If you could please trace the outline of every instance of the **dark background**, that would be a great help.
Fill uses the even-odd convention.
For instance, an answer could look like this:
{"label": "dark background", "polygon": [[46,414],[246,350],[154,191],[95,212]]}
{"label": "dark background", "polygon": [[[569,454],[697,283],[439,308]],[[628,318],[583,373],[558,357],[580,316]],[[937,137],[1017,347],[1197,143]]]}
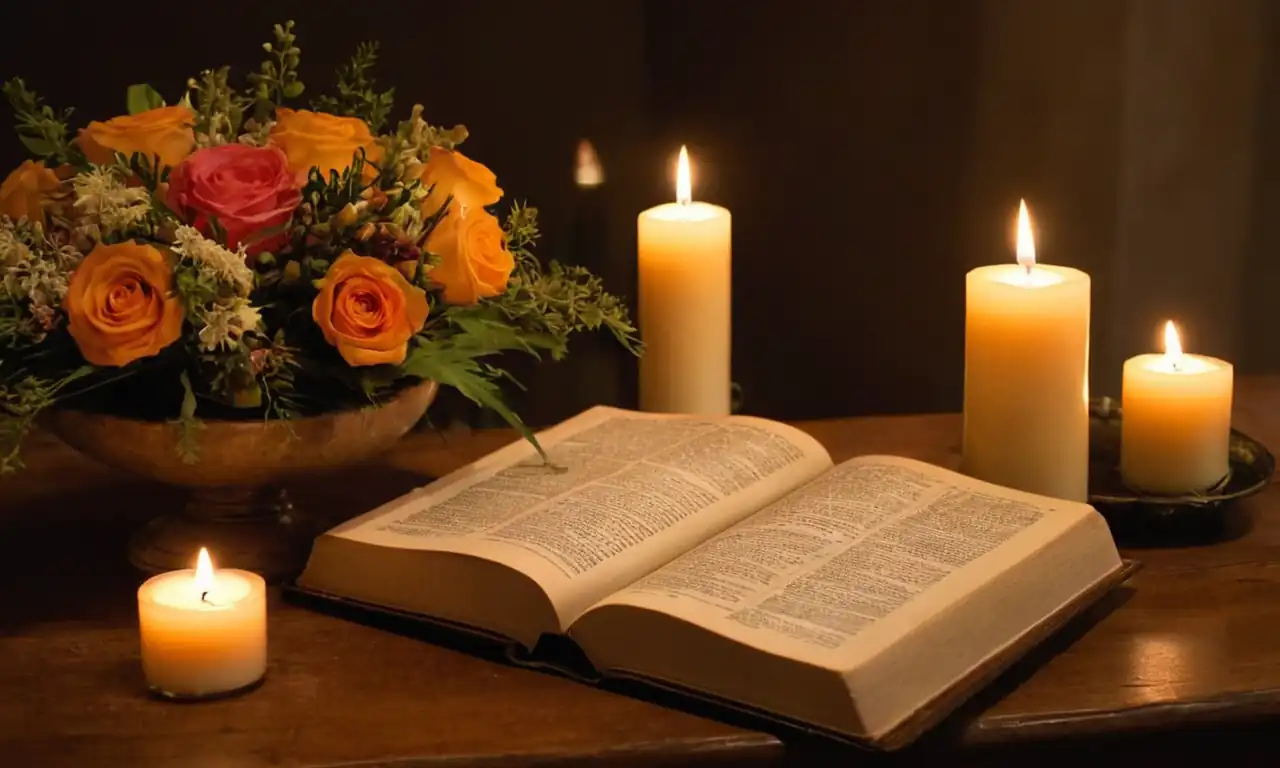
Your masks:
{"label": "dark background", "polygon": [[[147,81],[175,102],[188,75],[229,62],[242,74],[256,66],[273,21],[297,20],[307,97],[329,88],[333,71],[361,39],[382,40],[381,79],[397,89],[398,114],[420,101],[433,124],[465,123],[473,133],[464,150],[494,169],[509,197],[528,198],[544,215],[544,256],[573,256],[576,219],[588,203],[572,181],[574,147],[582,136],[594,142],[604,166],[607,246],[585,257],[621,293],[634,296],[635,216],[641,209],[672,198],[671,161],[681,142],[689,145],[695,166],[695,196],[730,207],[734,218],[734,372],[749,412],[784,418],[959,409],[962,385],[964,273],[974,266],[1013,259],[1010,232],[1019,196],[1026,198],[1038,225],[1041,260],[1083,268],[1093,275],[1093,392],[1118,394],[1120,364],[1127,355],[1153,350],[1162,319],[1179,320],[1188,350],[1233,359],[1239,373],[1280,369],[1276,331],[1280,233],[1270,214],[1280,194],[1275,41],[1280,40],[1280,17],[1267,0],[699,0],[494,0],[465,2],[147,4],[122,15],[120,5],[47,0],[0,9],[0,76],[21,75],[54,106],[76,106],[79,122],[121,114],[127,85]],[[534,423],[554,421],[594,402],[634,403],[634,371],[607,346],[586,341],[565,364],[515,367],[530,390],[516,399]],[[0,165],[9,169],[22,158],[14,138],[0,141]]]}

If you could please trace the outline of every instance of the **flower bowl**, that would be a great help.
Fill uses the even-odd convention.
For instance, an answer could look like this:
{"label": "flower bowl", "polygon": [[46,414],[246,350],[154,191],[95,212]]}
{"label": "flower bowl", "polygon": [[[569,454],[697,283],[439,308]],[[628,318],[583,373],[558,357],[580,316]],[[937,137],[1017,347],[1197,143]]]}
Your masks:
{"label": "flower bowl", "polygon": [[157,517],[133,535],[128,558],[138,569],[151,573],[189,567],[199,547],[208,547],[220,565],[254,571],[275,582],[298,573],[305,561],[314,532],[297,518],[284,486],[288,480],[359,462],[389,448],[421,419],[437,393],[437,383],[428,380],[402,391],[382,405],[287,421],[205,421],[198,435],[199,459],[185,463],[175,448],[181,436],[177,425],[67,409],[47,411],[43,422],[56,435],[78,451],[106,465],[189,491],[186,507]]}
{"label": "flower bowl", "polygon": [[[392,89],[374,88],[377,41],[360,43],[327,92],[299,80],[300,49],[292,20],[272,26],[261,67],[241,78],[228,66],[206,69],[196,78],[160,72],[157,86],[134,82],[124,94],[127,113],[73,126],[70,109],[55,109],[16,76],[0,87],[29,158],[0,179],[0,476],[21,469],[21,441],[38,422],[100,462],[190,491],[185,509],[155,518],[132,542],[131,559],[146,572],[183,567],[206,545],[219,562],[282,579],[301,566],[313,531],[299,524],[283,488],[292,478],[351,464],[387,447],[421,418],[437,391],[432,381],[446,383],[529,438],[533,434],[503,399],[504,351],[562,358],[574,333],[604,329],[633,354],[642,350],[625,303],[586,267],[540,258],[537,209],[507,197],[495,171],[459,150],[470,134],[464,125],[432,125],[421,103],[396,115]],[[371,401],[384,404],[373,410],[350,410]]]}

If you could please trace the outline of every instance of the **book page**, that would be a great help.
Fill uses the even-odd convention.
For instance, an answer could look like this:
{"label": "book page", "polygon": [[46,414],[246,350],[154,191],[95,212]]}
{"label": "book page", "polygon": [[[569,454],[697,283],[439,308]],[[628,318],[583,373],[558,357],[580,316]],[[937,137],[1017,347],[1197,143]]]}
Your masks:
{"label": "book page", "polygon": [[821,445],[802,431],[774,422],[744,416],[719,419],[646,414],[599,406],[538,435],[554,466],[546,466],[531,446],[522,440],[411,494],[335,529],[329,534],[387,547],[455,552],[500,562],[528,575],[546,591],[564,625],[593,604],[830,468],[831,460]]}
{"label": "book page", "polygon": [[[1001,566],[989,560],[971,569],[988,555],[1009,547],[1024,553],[1044,544],[1094,510],[1080,503],[1063,502],[991,486],[914,460],[870,455],[848,461],[604,601],[602,606],[629,605],[664,612],[763,650],[830,668],[849,668],[934,611]],[[879,642],[854,642],[885,623]]]}

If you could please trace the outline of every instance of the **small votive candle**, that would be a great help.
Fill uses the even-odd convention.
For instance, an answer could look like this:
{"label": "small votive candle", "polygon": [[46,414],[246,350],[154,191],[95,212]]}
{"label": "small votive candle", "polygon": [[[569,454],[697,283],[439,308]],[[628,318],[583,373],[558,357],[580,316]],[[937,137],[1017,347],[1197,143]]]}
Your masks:
{"label": "small votive candle", "polygon": [[149,688],[161,696],[178,699],[199,699],[231,694],[255,685],[265,676],[267,642],[265,581],[255,573],[233,569],[214,570],[206,549],[200,549],[196,568],[163,573],[148,580],[138,589],[138,600],[142,666]]}
{"label": "small votive candle", "polygon": [[1218,484],[1228,474],[1233,382],[1233,365],[1209,356],[1183,354],[1176,329],[1170,321],[1165,327],[1165,354],[1143,354],[1125,361],[1123,373],[1121,437],[1121,471],[1123,482],[1132,489],[1162,495],[1179,495],[1204,491]]}

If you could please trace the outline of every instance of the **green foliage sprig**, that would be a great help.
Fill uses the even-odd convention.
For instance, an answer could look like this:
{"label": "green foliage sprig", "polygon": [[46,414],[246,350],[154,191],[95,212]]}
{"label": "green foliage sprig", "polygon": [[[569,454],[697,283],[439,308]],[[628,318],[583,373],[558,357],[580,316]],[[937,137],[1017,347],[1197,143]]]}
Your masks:
{"label": "green foliage sprig", "polygon": [[19,450],[23,440],[33,427],[37,418],[42,412],[56,403],[64,389],[95,372],[91,366],[82,366],[63,376],[52,378],[21,372],[0,375],[0,476],[15,472],[23,467]]}
{"label": "green foliage sprig", "polygon": [[4,83],[0,88],[13,109],[16,129],[19,139],[29,152],[38,157],[52,160],[58,163],[83,163],[83,157],[68,138],[68,123],[73,111],[70,107],[59,112],[44,103],[38,95],[27,88],[23,79],[15,77]]}
{"label": "green foliage sprig", "polygon": [[396,131],[391,135],[382,138],[386,157],[392,160],[386,171],[390,172],[396,159],[405,160],[403,170],[418,170],[432,147],[440,147],[446,149],[453,149],[462,144],[469,136],[468,129],[463,125],[457,125],[447,128],[430,125],[423,117],[424,108],[419,104],[414,104],[409,118],[398,123]]}
{"label": "green foliage sprig", "polygon": [[195,131],[205,136],[219,138],[235,136],[241,129],[245,110],[251,105],[253,100],[236,92],[229,84],[230,66],[224,66],[217,69],[204,70],[199,77],[188,80],[188,88],[196,92],[194,105],[187,96],[184,101],[194,108],[196,114]]}
{"label": "green foliage sprig", "polygon": [[492,305],[503,313],[505,320],[525,333],[553,339],[555,343],[548,347],[554,360],[565,356],[570,335],[583,330],[594,331],[603,327],[631,352],[637,353],[642,349],[626,307],[620,298],[605,290],[602,279],[581,266],[567,265],[552,261],[544,271],[531,249],[540,236],[536,209],[517,202],[509,212],[505,225],[507,245],[515,260],[515,268],[508,282],[507,292],[492,300]]}
{"label": "green foliage sprig", "polygon": [[275,41],[263,43],[263,50],[273,55],[262,62],[259,73],[250,73],[247,78],[251,86],[250,93],[253,99],[255,118],[261,121],[268,119],[273,108],[301,95],[306,89],[298,77],[298,66],[300,62],[300,50],[296,45],[296,36],[293,32],[294,22],[290,20],[273,26]]}
{"label": "green foliage sprig", "polygon": [[283,332],[278,332],[270,345],[251,352],[251,358],[256,360],[255,366],[262,388],[266,417],[285,420],[297,418],[303,407],[297,391],[297,374],[299,369],[298,350],[286,344]]}
{"label": "green foliage sprig", "polygon": [[[342,172],[331,170],[327,176],[315,167],[311,169],[306,182],[302,190],[303,200],[310,202],[316,212],[336,214],[348,205],[360,201],[365,190],[372,186],[364,180],[365,165],[371,164],[362,149],[352,157],[352,164]],[[324,216],[321,221],[326,220],[329,216]]]}
{"label": "green foliage sprig", "polygon": [[321,95],[312,100],[311,104],[314,110],[361,118],[375,134],[385,125],[394,103],[394,87],[381,92],[375,89],[375,81],[372,71],[377,61],[379,45],[377,41],[369,41],[360,44],[351,59],[337,70],[337,96]]}

